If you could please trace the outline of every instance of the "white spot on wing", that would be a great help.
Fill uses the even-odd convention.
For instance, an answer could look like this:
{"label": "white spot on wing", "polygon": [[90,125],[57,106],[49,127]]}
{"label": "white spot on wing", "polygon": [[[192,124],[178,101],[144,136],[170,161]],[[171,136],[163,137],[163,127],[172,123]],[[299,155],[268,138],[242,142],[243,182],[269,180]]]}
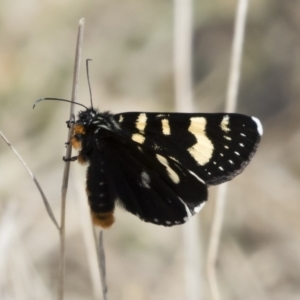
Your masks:
{"label": "white spot on wing", "polygon": [[257,125],[257,129],[260,136],[264,135],[263,134],[263,128],[261,122],[256,117],[252,117],[252,119]]}
{"label": "white spot on wing", "polygon": [[164,135],[169,135],[171,134],[170,129],[170,127],[168,119],[162,119],[162,130]]}
{"label": "white spot on wing", "polygon": [[121,116],[120,114],[118,122],[120,123],[123,122],[124,118],[122,114]]}
{"label": "white spot on wing", "polygon": [[136,133],[133,134],[131,138],[136,142],[142,144],[144,143],[145,139],[145,138],[142,134],[140,134],[145,132],[144,131],[144,130],[146,126],[147,118],[146,114],[144,113],[140,113],[138,117],[136,123],[136,128],[141,132],[141,133]]}
{"label": "white spot on wing", "polygon": [[133,138],[131,139],[138,143],[143,144],[145,140],[145,137],[143,135],[136,133],[134,134],[133,134],[131,138]]}
{"label": "white spot on wing", "polygon": [[180,197],[178,197],[178,198],[183,205],[184,205],[187,215],[188,216],[184,217],[183,221],[186,222],[192,217],[192,214],[189,208],[188,207]]}
{"label": "white spot on wing", "polygon": [[202,202],[200,205],[195,207],[194,209],[194,213],[197,213],[202,209],[206,202]]}
{"label": "white spot on wing", "polygon": [[212,143],[208,137],[206,135],[205,128],[206,130],[206,126],[207,120],[203,117],[194,117],[190,119],[191,122],[188,131],[194,135],[197,141],[193,146],[188,149],[189,152],[194,159],[201,165],[205,165],[211,158],[213,153],[214,147]]}
{"label": "white spot on wing", "polygon": [[166,168],[169,176],[172,181],[177,184],[180,182],[180,179],[178,175],[169,165],[167,159],[162,156],[158,154],[156,154],[156,156],[160,163],[164,165]]}
{"label": "white spot on wing", "polygon": [[141,174],[141,185],[146,188],[150,189],[150,178],[148,174],[144,171]]}
{"label": "white spot on wing", "polygon": [[225,132],[229,132],[230,130],[229,126],[228,128],[229,122],[229,116],[227,115],[225,115],[222,120],[220,124],[221,130]]}
{"label": "white spot on wing", "polygon": [[139,114],[139,115],[136,122],[136,128],[141,131],[143,132],[146,126],[147,118],[147,117],[145,113],[143,113]]}

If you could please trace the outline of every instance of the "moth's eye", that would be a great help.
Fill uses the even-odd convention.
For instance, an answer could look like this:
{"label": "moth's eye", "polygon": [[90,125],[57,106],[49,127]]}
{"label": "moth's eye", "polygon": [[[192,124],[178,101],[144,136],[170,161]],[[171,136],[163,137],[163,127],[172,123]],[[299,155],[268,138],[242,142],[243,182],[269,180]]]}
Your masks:
{"label": "moth's eye", "polygon": [[74,136],[78,141],[79,139],[79,141],[83,139],[83,135],[81,134],[75,134]]}

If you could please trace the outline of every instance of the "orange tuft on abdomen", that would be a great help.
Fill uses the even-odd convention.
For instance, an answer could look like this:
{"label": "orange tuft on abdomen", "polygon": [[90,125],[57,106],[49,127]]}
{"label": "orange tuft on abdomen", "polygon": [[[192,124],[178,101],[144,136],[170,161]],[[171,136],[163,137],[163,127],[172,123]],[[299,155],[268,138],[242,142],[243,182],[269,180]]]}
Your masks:
{"label": "orange tuft on abdomen", "polygon": [[102,213],[98,213],[98,214],[92,211],[91,212],[92,220],[95,226],[96,225],[97,225],[103,228],[107,228],[111,226],[114,223],[115,219],[113,214],[115,212],[113,211]]}

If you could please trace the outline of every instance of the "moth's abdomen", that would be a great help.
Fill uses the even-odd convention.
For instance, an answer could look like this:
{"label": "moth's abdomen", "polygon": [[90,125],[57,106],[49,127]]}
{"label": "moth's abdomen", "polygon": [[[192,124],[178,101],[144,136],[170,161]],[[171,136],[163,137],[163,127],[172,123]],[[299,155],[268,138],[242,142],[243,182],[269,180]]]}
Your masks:
{"label": "moth's abdomen", "polygon": [[95,212],[91,210],[91,214],[93,223],[95,225],[97,225],[103,228],[108,228],[114,223],[115,219],[113,213],[113,211],[105,213],[95,213]]}
{"label": "moth's abdomen", "polygon": [[104,228],[110,227],[114,222],[114,209],[115,205],[113,196],[110,191],[109,184],[104,168],[104,163],[102,153],[98,151],[97,155],[93,156],[90,161],[90,164],[87,171],[87,185],[86,189],[92,216],[93,223]]}

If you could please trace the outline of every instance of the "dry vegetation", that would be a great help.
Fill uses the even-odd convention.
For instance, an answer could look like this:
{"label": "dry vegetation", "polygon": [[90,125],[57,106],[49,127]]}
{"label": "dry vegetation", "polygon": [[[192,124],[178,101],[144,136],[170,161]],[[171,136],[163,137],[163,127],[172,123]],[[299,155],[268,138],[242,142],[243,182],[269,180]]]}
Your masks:
{"label": "dry vegetation", "polygon": [[[2,0],[0,4],[0,128],[18,150],[38,178],[57,216],[60,208],[60,192],[63,164],[62,159],[67,133],[64,122],[68,117],[69,106],[63,103],[42,103],[33,112],[32,105],[36,99],[46,96],[70,98],[75,44],[78,20],[82,17],[86,18],[83,58],[92,58],[91,77],[94,101],[100,109],[116,112],[137,110],[148,111],[172,111],[174,96],[172,57],[173,19],[173,1],[152,1],[115,0],[94,2],[80,1],[17,1]],[[266,129],[259,151],[246,171],[230,184],[218,265],[218,277],[220,281],[223,299],[233,300],[268,299],[299,299],[300,289],[300,184],[300,125],[299,81],[300,77],[299,1],[270,0],[265,2],[251,1],[246,32],[238,111],[260,117]],[[48,217],[36,188],[9,148],[1,140],[0,145],[0,299],[54,299],[56,294],[59,239],[55,228]],[[109,299],[135,300],[140,299],[184,299],[182,232],[180,228],[164,228],[140,222],[137,218],[118,210],[116,224],[104,235],[107,259]],[[197,111],[213,112],[222,110],[225,97],[236,1],[195,1],[194,14],[194,98]],[[81,215],[81,201],[84,197],[84,170],[73,163],[71,171],[67,208],[66,300],[96,299],[92,283]],[[215,190],[211,189],[209,202],[198,217],[201,221],[202,261],[204,267]],[[88,88],[83,70],[79,90],[79,100],[88,105]],[[207,283],[203,282],[205,299],[209,299]]]}

